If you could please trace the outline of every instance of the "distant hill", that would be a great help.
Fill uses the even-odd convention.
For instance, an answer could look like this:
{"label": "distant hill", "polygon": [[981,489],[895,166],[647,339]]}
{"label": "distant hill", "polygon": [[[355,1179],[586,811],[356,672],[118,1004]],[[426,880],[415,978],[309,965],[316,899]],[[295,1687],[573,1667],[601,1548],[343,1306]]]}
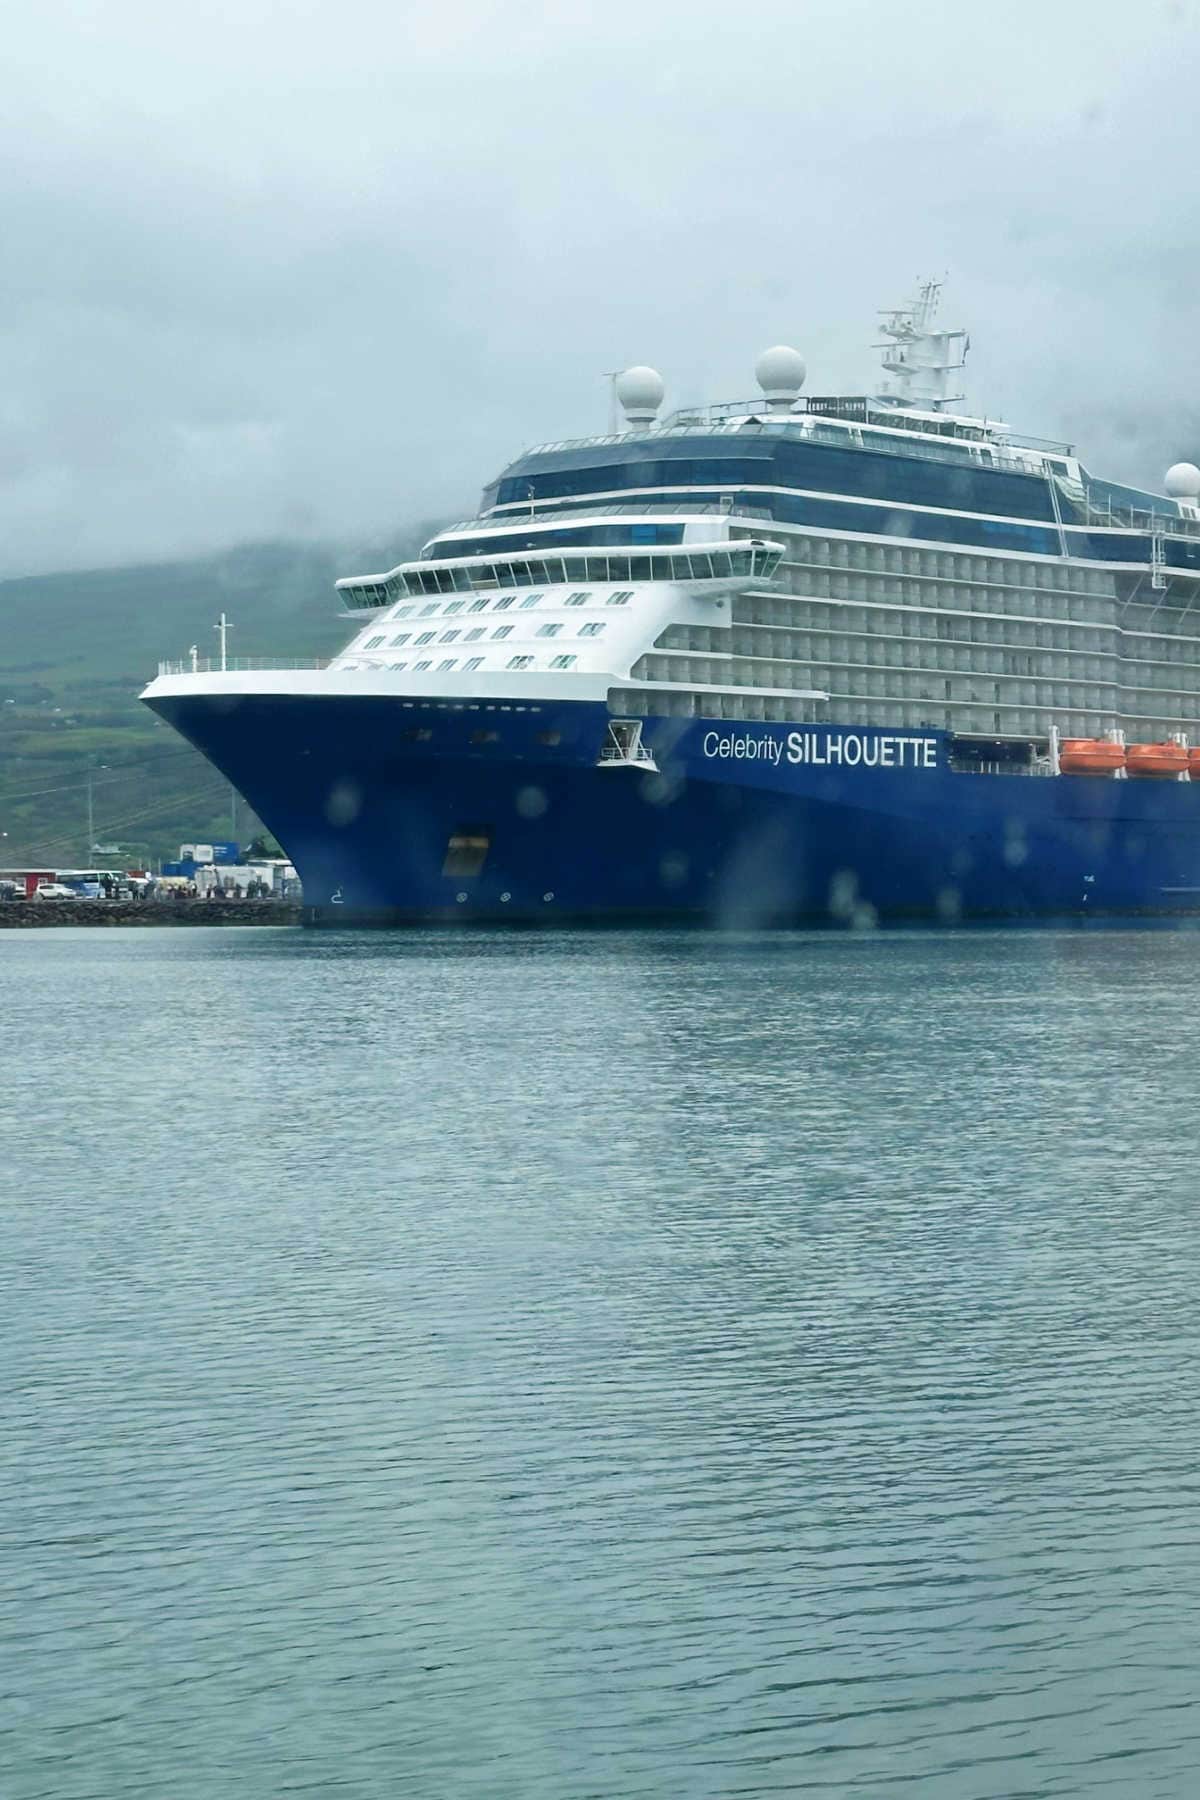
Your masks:
{"label": "distant hill", "polygon": [[[136,700],[161,659],[183,659],[194,642],[204,657],[218,653],[214,622],[223,610],[231,620],[230,657],[313,657],[333,654],[350,632],[333,591],[337,575],[387,568],[415,553],[437,524],[416,524],[387,543],[347,548],[292,544],[248,545],[217,556],[171,563],[0,581],[0,866],[87,864],[89,774],[94,840],[127,844],[129,860],[174,854],[181,840],[231,834],[231,791],[207,763]],[[242,802],[236,806],[238,834],[244,842],[259,825]]]}

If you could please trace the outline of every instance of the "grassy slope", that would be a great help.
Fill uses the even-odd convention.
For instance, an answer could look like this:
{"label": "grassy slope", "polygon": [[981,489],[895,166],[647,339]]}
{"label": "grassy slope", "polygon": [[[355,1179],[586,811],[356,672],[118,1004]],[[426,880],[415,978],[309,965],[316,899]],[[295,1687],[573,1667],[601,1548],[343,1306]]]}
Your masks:
{"label": "grassy slope", "polygon": [[[136,696],[161,659],[182,659],[193,642],[203,655],[216,655],[215,619],[223,609],[232,621],[230,656],[295,658],[330,655],[349,635],[332,589],[337,574],[386,567],[413,553],[433,527],[421,525],[387,543],[346,554],[311,546],[274,545],[245,548],[217,557],[170,564],[29,578],[0,583],[0,834],[0,867],[33,863],[63,866],[87,860],[86,772],[92,770],[96,840],[143,844],[153,855],[172,855],[185,839],[230,835],[230,791],[208,764],[138,703]],[[258,824],[239,806],[238,829],[243,841]]]}

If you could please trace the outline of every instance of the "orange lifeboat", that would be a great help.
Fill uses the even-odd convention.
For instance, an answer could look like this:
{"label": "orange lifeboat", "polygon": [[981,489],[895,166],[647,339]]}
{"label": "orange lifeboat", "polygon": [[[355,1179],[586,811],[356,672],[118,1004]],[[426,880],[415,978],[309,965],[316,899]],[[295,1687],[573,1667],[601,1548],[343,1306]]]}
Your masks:
{"label": "orange lifeboat", "polygon": [[1125,767],[1126,751],[1123,745],[1107,739],[1062,739],[1059,750],[1059,769],[1064,773],[1097,774],[1111,775]]}
{"label": "orange lifeboat", "polygon": [[1189,772],[1192,780],[1200,781],[1200,747],[1193,746],[1189,751]]}
{"label": "orange lifeboat", "polygon": [[1130,777],[1172,778],[1189,771],[1189,754],[1187,749],[1179,743],[1169,742],[1142,744],[1131,744],[1126,747],[1126,768]]}

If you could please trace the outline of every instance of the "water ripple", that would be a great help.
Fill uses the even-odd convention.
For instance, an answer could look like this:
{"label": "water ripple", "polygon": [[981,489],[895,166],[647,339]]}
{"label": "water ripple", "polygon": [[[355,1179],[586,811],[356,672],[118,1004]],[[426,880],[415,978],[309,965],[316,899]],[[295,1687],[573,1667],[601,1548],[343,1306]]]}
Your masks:
{"label": "water ripple", "polygon": [[824,936],[331,936],[227,931],[3,934],[0,1006],[7,1024],[0,1283],[0,1792],[10,1800],[220,1800],[296,1795],[437,1800],[665,1800],[802,1795],[992,1800],[1191,1796],[1200,1749],[1193,1671],[1200,1648],[1200,1257],[1192,1037],[1200,1006],[1200,938],[1153,933]]}

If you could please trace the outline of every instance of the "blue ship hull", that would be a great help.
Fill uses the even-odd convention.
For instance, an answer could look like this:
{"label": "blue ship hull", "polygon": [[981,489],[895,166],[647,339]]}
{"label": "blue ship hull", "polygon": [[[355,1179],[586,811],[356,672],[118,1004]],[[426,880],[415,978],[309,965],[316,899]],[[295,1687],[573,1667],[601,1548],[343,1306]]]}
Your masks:
{"label": "blue ship hull", "polygon": [[[302,875],[308,918],[315,924],[672,919],[741,926],[809,921],[1018,919],[1106,914],[1200,914],[1200,783],[956,772],[944,734],[661,718],[643,721],[643,740],[657,768],[601,765],[610,717],[603,704],[568,702],[494,706],[378,697],[206,696],[157,696],[149,703],[233,782],[278,838]],[[451,842],[485,847],[479,869],[457,874],[466,864]]]}

